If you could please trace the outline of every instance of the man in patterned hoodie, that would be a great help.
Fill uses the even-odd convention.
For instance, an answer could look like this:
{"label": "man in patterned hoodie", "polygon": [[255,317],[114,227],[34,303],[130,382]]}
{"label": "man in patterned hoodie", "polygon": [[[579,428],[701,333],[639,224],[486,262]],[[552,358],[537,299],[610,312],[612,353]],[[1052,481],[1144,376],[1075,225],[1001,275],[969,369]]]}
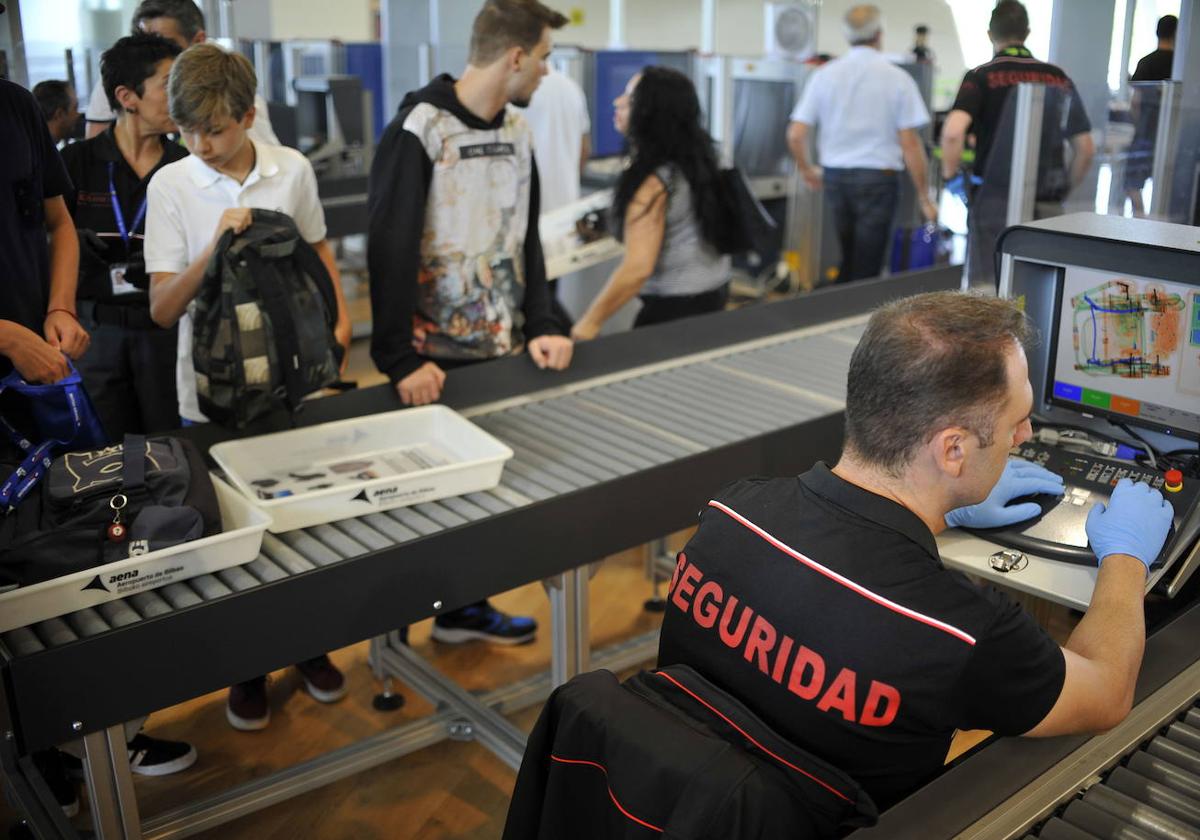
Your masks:
{"label": "man in patterned hoodie", "polygon": [[[573,348],[552,316],[538,231],[539,186],[530,130],[518,108],[525,107],[546,71],[552,32],[568,20],[535,0],[487,0],[473,23],[468,66],[459,80],[442,74],[421,90],[408,93],[380,142],[370,175],[368,260],[373,316],[371,355],[378,368],[389,376],[405,405],[424,405],[439,399],[449,369],[527,351],[538,368],[560,370],[569,366]],[[433,638],[452,643],[478,639],[510,644],[532,640],[537,628],[533,619],[505,616],[485,601],[437,617]]]}

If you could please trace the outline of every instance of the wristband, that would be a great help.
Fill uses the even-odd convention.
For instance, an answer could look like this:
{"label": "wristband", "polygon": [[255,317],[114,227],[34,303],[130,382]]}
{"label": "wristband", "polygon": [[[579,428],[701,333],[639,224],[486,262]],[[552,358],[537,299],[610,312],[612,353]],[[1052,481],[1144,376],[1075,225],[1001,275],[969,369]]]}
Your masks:
{"label": "wristband", "polygon": [[67,314],[71,317],[79,324],[78,316],[73,312],[67,309],[63,308],[53,308],[48,310],[46,314],[46,318],[48,318],[50,314],[57,312],[63,312]]}

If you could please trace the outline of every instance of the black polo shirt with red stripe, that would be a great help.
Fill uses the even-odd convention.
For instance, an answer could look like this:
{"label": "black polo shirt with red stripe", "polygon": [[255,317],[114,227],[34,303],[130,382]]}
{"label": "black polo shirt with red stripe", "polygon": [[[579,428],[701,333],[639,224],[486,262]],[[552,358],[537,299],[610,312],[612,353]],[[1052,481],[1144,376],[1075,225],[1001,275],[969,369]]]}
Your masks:
{"label": "black polo shirt with red stripe", "polygon": [[987,729],[1006,736],[1028,732],[1047,715],[1060,695],[1066,671],[1062,651],[1021,607],[994,589],[981,587],[942,565],[933,535],[917,516],[899,504],[846,482],[820,463],[799,478],[742,480],[728,487],[701,512],[699,529],[680,554],[671,585],[659,649],[659,667],[684,663],[741,700],[778,733],[853,776],[884,809],[941,772],[955,729]]}
{"label": "black polo shirt with red stripe", "polygon": [[[1082,101],[1072,81],[1063,70],[1055,65],[1037,59],[1024,47],[1010,47],[1001,51],[990,61],[968,71],[964,77],[951,110],[965,111],[973,118],[968,132],[976,136],[974,172],[978,175],[986,175],[986,163],[997,136],[1009,93],[1023,82],[1044,84],[1062,100],[1060,110],[1049,111],[1051,99],[1047,100],[1047,114],[1054,114],[1043,121],[1044,132],[1052,132],[1061,142],[1091,130],[1091,125]],[[1040,168],[1064,169],[1064,158],[1060,143],[1044,143],[1043,147],[1053,160],[1040,163]]]}
{"label": "black polo shirt with red stripe", "polygon": [[[75,188],[65,196],[77,230],[94,232],[96,238],[87,237],[81,244],[80,267],[77,298],[106,304],[148,308],[148,283],[142,258],[144,234],[144,217],[135,227],[134,222],[151,178],[160,168],[189,155],[186,148],[164,136],[160,138],[163,154],[158,164],[143,178],[139,178],[117,146],[114,134],[114,126],[90,139],[68,145],[63,149],[62,157]],[[114,295],[110,267],[115,264],[127,264],[126,280],[141,291]],[[113,184],[129,235],[128,246],[121,237],[109,189],[109,165],[113,171]]]}

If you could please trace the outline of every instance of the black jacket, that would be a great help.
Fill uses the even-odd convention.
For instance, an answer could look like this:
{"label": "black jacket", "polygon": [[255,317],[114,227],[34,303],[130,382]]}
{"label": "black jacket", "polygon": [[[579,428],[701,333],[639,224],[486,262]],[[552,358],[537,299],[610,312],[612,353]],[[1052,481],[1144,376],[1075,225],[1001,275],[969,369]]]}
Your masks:
{"label": "black jacket", "polygon": [[579,675],[551,695],[530,736],[505,826],[504,840],[559,840],[666,837],[674,840],[837,837],[850,827],[874,824],[877,814],[874,804],[851,778],[778,737],[739,703],[684,665],[639,674],[621,685],[608,670]]}

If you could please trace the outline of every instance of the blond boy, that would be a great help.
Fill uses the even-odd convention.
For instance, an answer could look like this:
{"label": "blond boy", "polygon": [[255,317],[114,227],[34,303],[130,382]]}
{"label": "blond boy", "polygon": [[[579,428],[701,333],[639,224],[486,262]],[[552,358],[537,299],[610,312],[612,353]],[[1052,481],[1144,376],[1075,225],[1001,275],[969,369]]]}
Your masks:
{"label": "blond boy", "polygon": [[[208,42],[187,48],[174,63],[168,81],[169,110],[192,155],[162,168],[149,183],[144,256],[150,283],[150,317],[163,328],[179,323],[176,375],[181,417],[186,425],[207,421],[198,406],[196,378],[192,361],[192,325],[187,310],[202,286],[206,266],[221,235],[231,229],[239,234],[250,225],[252,208],[277,210],[292,217],[304,239],[312,244],[333,279],[338,301],[337,341],[348,349],[351,332],[334,257],[325,237],[326,229],[313,169],[307,159],[293,149],[259,144],[246,136],[255,119],[254,94],[257,80],[248,60]],[[231,687],[227,708],[228,721],[239,730],[262,729],[270,722],[264,676]],[[312,697],[329,703],[345,695],[344,678],[324,655],[297,665]]]}

